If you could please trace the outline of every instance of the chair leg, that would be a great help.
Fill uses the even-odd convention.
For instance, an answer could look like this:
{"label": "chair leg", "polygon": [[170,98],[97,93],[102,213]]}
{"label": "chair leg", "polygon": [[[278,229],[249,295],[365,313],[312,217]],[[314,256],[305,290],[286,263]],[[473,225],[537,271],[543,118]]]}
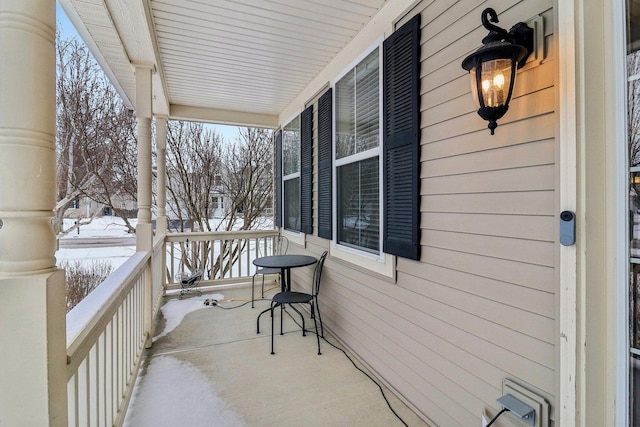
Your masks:
{"label": "chair leg", "polygon": [[298,313],[301,319],[303,327],[302,325],[302,328],[303,336],[306,336],[306,334],[305,319],[302,313],[294,306],[290,304],[289,306],[295,311]]}
{"label": "chair leg", "polygon": [[262,311],[257,318],[257,334],[261,333],[260,332],[259,328],[260,324],[260,317],[265,313],[269,311],[270,311],[269,307],[268,309]]}
{"label": "chair leg", "polygon": [[[318,333],[318,327],[317,322],[315,314],[313,317],[314,321],[315,331],[317,339],[318,349],[318,355],[321,355],[320,342],[320,336]],[[312,300],[311,305],[311,312],[314,313],[314,303]]]}
{"label": "chair leg", "polygon": [[251,290],[252,288],[251,303],[251,308],[254,308],[254,293],[255,277],[255,273],[252,278],[252,285]]}
{"label": "chair leg", "polygon": [[314,299],[315,312],[316,312],[320,322],[320,329],[321,333],[320,337],[324,338],[323,323],[321,318],[321,314],[319,308],[317,297]]}
{"label": "chair leg", "polygon": [[273,355],[275,354],[274,349],[274,306],[272,302],[270,309],[271,315],[271,354]]}
{"label": "chair leg", "polygon": [[264,288],[265,276],[263,273],[262,278],[262,283],[261,294],[261,298],[264,298]]}
{"label": "chair leg", "polygon": [[280,305],[281,309],[281,317],[280,315],[281,321],[280,335],[284,335],[283,328],[284,309],[284,304],[282,304]]}

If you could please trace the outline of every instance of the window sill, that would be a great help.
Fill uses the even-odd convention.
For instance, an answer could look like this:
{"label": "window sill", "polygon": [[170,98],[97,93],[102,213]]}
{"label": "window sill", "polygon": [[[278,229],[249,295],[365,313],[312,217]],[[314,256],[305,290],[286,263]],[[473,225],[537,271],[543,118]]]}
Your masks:
{"label": "window sill", "polygon": [[342,260],[352,265],[357,269],[365,273],[371,274],[387,280],[395,282],[396,276],[396,257],[389,254],[381,254],[381,256],[370,254],[364,254],[352,249],[343,247],[332,243],[330,250],[330,256]]}
{"label": "window sill", "polygon": [[303,247],[303,248],[306,247],[306,240],[305,235],[304,233],[287,230],[283,228],[282,230],[282,234],[290,241],[288,242],[294,243]]}

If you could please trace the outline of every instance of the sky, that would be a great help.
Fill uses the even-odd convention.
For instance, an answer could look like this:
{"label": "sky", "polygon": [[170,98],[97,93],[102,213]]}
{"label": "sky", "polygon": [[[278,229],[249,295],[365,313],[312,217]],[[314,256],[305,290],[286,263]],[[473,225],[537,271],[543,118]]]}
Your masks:
{"label": "sky", "polygon": [[[77,37],[80,41],[82,39],[69,19],[60,5],[56,1],[56,14],[57,26],[63,37]],[[218,125],[208,125],[205,126],[212,129],[226,141],[230,142],[234,142],[239,135],[238,127],[234,126]]]}

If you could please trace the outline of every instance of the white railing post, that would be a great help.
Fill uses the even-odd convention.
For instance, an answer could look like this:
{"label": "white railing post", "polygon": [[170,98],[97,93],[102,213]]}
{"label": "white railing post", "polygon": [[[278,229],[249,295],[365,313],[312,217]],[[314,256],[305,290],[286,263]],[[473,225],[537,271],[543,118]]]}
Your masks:
{"label": "white railing post", "polygon": [[151,140],[152,98],[151,79],[152,67],[148,65],[135,65],[136,81],[136,109],[138,148],[138,184],[137,191],[138,211],[136,233],[137,251],[150,251],[152,247],[153,237],[151,219],[152,185],[152,157]]}
{"label": "white railing post", "polygon": [[[153,235],[151,219],[152,179],[152,159],[151,138],[152,98],[151,79],[152,67],[148,65],[135,65],[136,79],[136,109],[138,140],[138,222],[136,229],[137,251],[151,251],[153,244]],[[150,347],[152,343],[151,337],[153,322],[152,306],[153,302],[150,264],[148,264],[144,275],[144,302],[143,306],[144,314],[144,334],[146,335],[145,346]]]}
{"label": "white railing post", "polygon": [[167,126],[167,117],[163,116],[156,116],[156,129],[157,169],[157,177],[156,181],[157,185],[156,191],[157,195],[157,207],[156,230],[157,235],[163,236],[167,233],[168,225],[168,221],[166,213],[166,148]]}

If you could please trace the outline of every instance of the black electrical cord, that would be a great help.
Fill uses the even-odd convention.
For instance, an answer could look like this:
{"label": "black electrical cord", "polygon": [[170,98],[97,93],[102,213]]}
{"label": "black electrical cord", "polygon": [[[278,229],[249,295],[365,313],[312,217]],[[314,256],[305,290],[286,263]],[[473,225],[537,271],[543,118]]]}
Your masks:
{"label": "black electrical cord", "polygon": [[[392,407],[381,386],[372,376],[358,366],[345,350],[330,342],[326,337],[322,336],[321,337],[324,341],[333,347],[342,352],[347,359],[351,362],[354,367],[367,377],[379,388],[380,392],[388,407],[396,417],[404,426],[408,427],[408,425]],[[235,306],[227,307],[220,305],[221,301],[211,300],[211,304],[205,304],[213,307],[217,307],[222,309],[229,310],[240,308],[252,301],[247,301],[241,304]],[[287,313],[298,327],[303,328],[294,317],[288,312]],[[265,298],[261,298],[254,301],[265,300],[270,300]],[[315,331],[307,331],[310,332],[315,334]]]}
{"label": "black electrical cord", "polygon": [[[396,417],[404,426],[408,427],[408,425],[395,410],[394,410],[385,394],[385,393],[381,385],[369,374],[357,365],[344,349],[341,348],[331,342],[325,337],[321,336],[324,341],[336,349],[342,352],[346,358],[350,361],[355,368],[367,377],[379,388],[380,392],[388,407],[391,411]],[[287,314],[294,322],[298,327],[303,328],[298,322],[296,318],[291,315],[288,311]],[[307,331],[315,334],[315,331]]]}
{"label": "black electrical cord", "polygon": [[222,309],[229,310],[240,308],[250,303],[252,301],[247,301],[241,304],[233,306],[224,306],[220,304],[221,301],[213,305],[215,306]]}
{"label": "black electrical cord", "polygon": [[485,426],[487,427],[491,426],[503,413],[508,411],[510,410],[505,407]]}

